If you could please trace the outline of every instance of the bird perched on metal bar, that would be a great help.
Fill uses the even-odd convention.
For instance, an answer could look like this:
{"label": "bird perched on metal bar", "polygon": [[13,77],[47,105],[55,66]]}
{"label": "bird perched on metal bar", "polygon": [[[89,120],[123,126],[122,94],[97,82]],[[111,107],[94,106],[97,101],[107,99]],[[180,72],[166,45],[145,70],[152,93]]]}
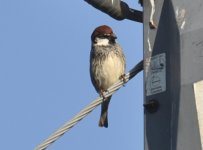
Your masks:
{"label": "bird perched on metal bar", "polygon": [[90,60],[90,74],[92,83],[96,90],[103,98],[103,102],[101,106],[101,114],[99,122],[99,126],[102,127],[108,127],[108,108],[111,97],[104,97],[103,93],[107,91],[107,89],[120,79],[124,78],[126,64],[124,55],[122,49],[118,43],[116,43],[116,35],[115,35],[110,27],[106,25],[102,25],[102,26],[97,27],[93,32],[91,36],[92,46],[91,45]]}

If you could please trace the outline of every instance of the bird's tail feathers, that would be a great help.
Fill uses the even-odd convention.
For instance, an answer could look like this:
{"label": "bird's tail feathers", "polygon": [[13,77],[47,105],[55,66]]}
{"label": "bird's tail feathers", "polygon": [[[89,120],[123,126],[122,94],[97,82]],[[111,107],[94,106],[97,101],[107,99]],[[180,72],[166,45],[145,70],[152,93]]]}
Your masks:
{"label": "bird's tail feathers", "polygon": [[102,127],[106,127],[107,129],[108,125],[108,108],[111,97],[112,96],[109,97],[105,100],[104,101],[101,106],[101,114],[99,122],[99,126]]}

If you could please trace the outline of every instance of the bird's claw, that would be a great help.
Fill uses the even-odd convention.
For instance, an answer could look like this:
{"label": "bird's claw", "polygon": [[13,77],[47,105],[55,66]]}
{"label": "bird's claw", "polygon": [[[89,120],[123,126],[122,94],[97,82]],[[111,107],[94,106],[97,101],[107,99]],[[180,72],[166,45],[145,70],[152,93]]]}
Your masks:
{"label": "bird's claw", "polygon": [[99,95],[100,93],[100,95],[103,99],[103,102],[106,98],[106,97],[104,93],[107,91],[101,90],[100,91]]}
{"label": "bird's claw", "polygon": [[[125,77],[125,74],[122,75],[118,78],[122,81],[123,81],[124,84],[127,83],[127,81]],[[122,85],[124,86],[126,85]]]}

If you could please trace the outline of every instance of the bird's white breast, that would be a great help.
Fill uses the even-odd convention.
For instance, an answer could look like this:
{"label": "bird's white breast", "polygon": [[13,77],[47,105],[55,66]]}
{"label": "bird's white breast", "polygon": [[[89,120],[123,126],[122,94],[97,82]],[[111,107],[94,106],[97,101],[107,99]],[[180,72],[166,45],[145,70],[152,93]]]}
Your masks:
{"label": "bird's white breast", "polygon": [[106,89],[108,88],[116,82],[118,81],[122,74],[123,76],[124,72],[124,64],[122,63],[120,58],[112,52],[111,52],[108,57],[104,60],[102,67],[102,71],[101,78],[104,80],[101,83],[103,88]]}

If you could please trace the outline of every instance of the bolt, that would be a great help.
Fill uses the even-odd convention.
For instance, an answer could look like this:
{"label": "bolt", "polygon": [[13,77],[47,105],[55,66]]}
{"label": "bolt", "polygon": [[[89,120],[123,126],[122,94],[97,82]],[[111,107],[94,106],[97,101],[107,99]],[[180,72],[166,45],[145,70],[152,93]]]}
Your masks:
{"label": "bolt", "polygon": [[159,102],[158,101],[153,99],[154,100],[150,100],[143,105],[146,111],[150,113],[154,113],[157,112],[157,111],[159,107]]}

